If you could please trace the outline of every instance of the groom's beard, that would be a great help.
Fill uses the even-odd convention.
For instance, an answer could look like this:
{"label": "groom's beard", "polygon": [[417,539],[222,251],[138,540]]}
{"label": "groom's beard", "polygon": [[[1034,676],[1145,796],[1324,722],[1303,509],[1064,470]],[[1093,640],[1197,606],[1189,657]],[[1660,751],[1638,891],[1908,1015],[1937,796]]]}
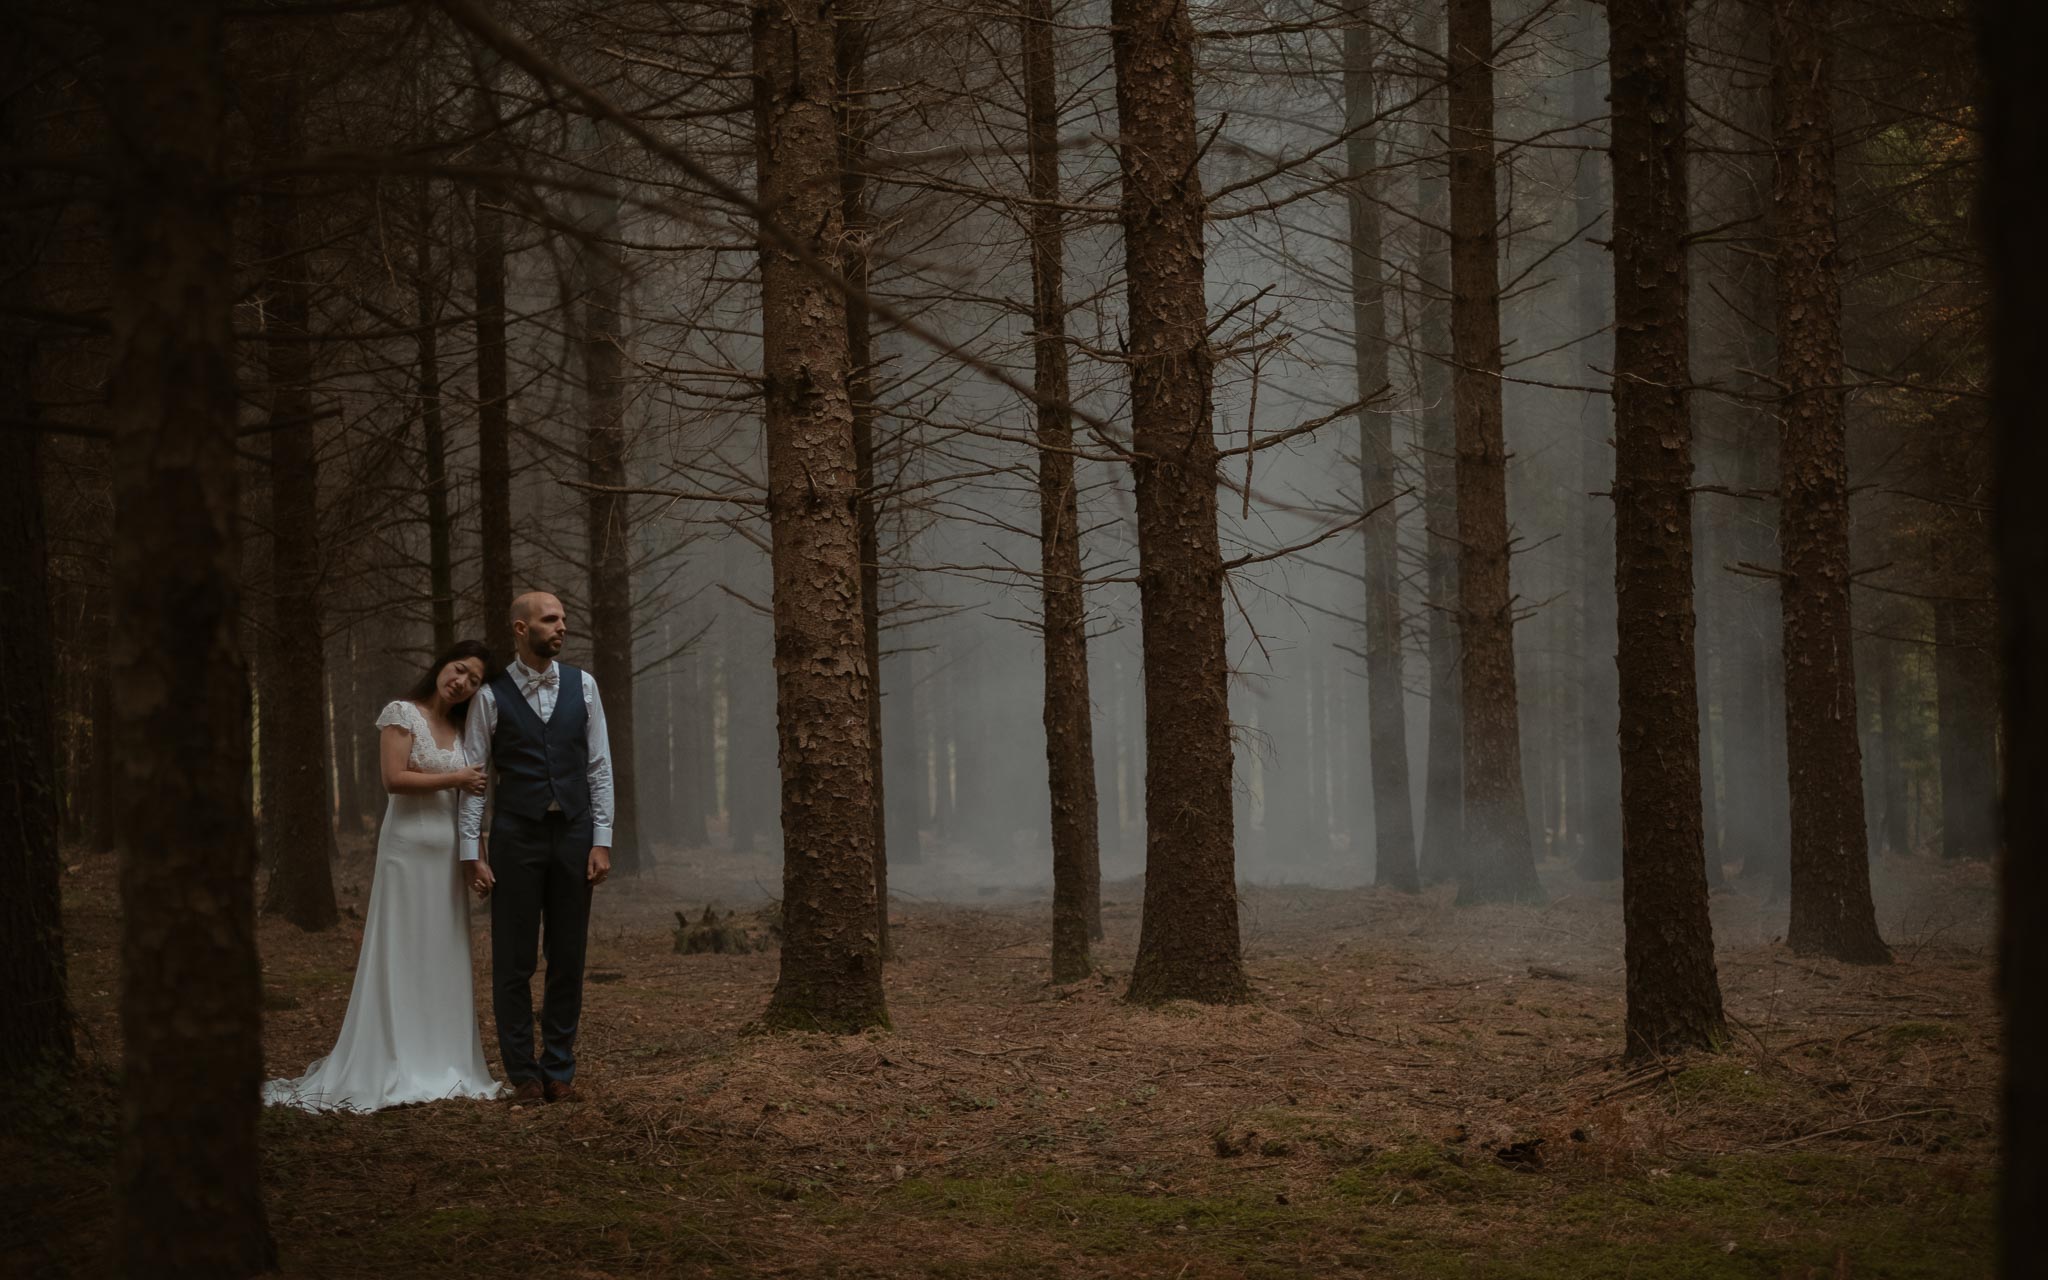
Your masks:
{"label": "groom's beard", "polygon": [[557,656],[563,647],[565,637],[559,634],[550,640],[533,639],[529,641],[531,656],[542,661],[551,660]]}

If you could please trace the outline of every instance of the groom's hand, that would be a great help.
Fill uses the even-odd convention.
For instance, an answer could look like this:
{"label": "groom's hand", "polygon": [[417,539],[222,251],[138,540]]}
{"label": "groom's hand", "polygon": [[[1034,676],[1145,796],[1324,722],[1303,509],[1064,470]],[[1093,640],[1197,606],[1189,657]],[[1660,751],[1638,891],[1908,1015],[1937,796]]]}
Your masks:
{"label": "groom's hand", "polygon": [[589,855],[587,867],[587,879],[593,886],[603,883],[608,876],[611,866],[609,846],[593,846]]}
{"label": "groom's hand", "polygon": [[494,876],[487,861],[480,859],[462,862],[466,884],[480,899],[488,896],[494,884]]}

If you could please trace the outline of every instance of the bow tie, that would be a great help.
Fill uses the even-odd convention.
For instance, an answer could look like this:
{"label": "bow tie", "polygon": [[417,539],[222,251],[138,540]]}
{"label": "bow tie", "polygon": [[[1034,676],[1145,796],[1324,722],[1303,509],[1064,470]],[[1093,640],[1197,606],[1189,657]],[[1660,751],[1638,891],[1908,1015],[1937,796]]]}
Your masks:
{"label": "bow tie", "polygon": [[522,673],[523,692],[532,693],[542,688],[559,686],[558,669],[552,665],[546,672],[538,674]]}

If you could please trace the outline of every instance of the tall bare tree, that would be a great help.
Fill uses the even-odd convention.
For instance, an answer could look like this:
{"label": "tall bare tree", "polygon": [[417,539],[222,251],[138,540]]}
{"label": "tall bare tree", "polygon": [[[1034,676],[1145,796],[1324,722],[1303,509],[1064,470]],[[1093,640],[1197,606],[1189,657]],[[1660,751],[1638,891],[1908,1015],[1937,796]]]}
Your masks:
{"label": "tall bare tree", "polygon": [[220,4],[111,0],[100,7],[112,142],[106,212],[112,244],[111,379],[115,728],[120,777],[122,1128],[116,1180],[120,1269],[132,1277],[256,1275],[276,1263],[260,1190],[256,1128],[262,1059],[250,801],[248,672],[237,638],[236,374],[231,314],[235,299],[222,154],[225,127]]}
{"label": "tall bare tree", "polygon": [[1052,0],[1022,0],[1020,23],[1031,204],[1025,214],[1032,247],[1034,388],[1037,395],[1038,484],[1044,678],[1043,709],[1049,780],[1054,879],[1052,973],[1055,982],[1074,982],[1091,972],[1090,938],[1099,910],[1099,833],[1087,657],[1087,644],[1066,330],[1064,231],[1061,201],[1056,13]]}
{"label": "tall bare tree", "polygon": [[[265,270],[264,329],[270,396],[270,520],[273,538],[271,609],[265,655],[262,768],[264,847],[272,869],[262,909],[307,930],[330,929],[339,919],[330,866],[334,846],[327,728],[319,514],[319,458],[309,323],[310,272],[298,179],[267,174],[257,199],[258,248]],[[248,116],[259,164],[282,168],[303,152],[302,23],[273,23],[277,38],[264,42],[264,65],[249,67]]]}
{"label": "tall bare tree", "polygon": [[1704,868],[1693,596],[1692,431],[1689,402],[1686,8],[1653,0],[1609,0],[1615,285],[1616,577],[1626,990],[1626,1053],[1631,1057],[1715,1046],[1725,1033],[1715,965]]}
{"label": "tall bare tree", "polygon": [[[478,487],[482,614],[487,643],[502,662],[512,658],[511,604],[515,594],[510,489],[510,408],[506,290],[506,247],[501,185],[487,181],[476,185],[472,210],[471,272],[474,290],[474,321],[477,401]],[[505,166],[501,127],[493,80],[498,61],[490,53],[480,54],[471,115],[485,168]]]}
{"label": "tall bare tree", "polygon": [[[637,875],[644,869],[637,789],[633,644],[632,545],[630,498],[626,493],[628,436],[625,419],[624,342],[624,270],[614,243],[620,238],[618,201],[598,196],[590,201],[577,251],[577,280],[581,311],[579,333],[586,421],[585,444],[586,478],[591,487],[586,515],[586,548],[590,587],[591,669],[601,691],[610,731],[616,801],[612,863],[622,874]],[[603,136],[593,125],[589,140],[600,142]]]}
{"label": "tall bare tree", "polygon": [[[1460,878],[1464,843],[1464,796],[1462,682],[1457,613],[1458,567],[1456,444],[1449,361],[1451,348],[1448,299],[1451,293],[1448,237],[1441,231],[1448,223],[1448,175],[1445,160],[1430,156],[1418,173],[1417,271],[1422,286],[1416,303],[1423,354],[1415,368],[1421,407],[1425,582],[1429,683],[1428,737],[1423,828],[1418,861],[1421,881],[1431,885]],[[1442,129],[1447,118],[1447,87],[1422,88],[1428,128]],[[1430,23],[1431,49],[1439,49],[1444,41],[1444,25],[1440,19]]]}
{"label": "tall bare tree", "polygon": [[[848,380],[859,491],[858,510],[862,580],[863,641],[870,673],[868,717],[870,738],[877,928],[883,957],[889,956],[889,849],[885,784],[881,685],[879,505],[876,499],[874,349],[871,314],[866,306],[847,307]],[[841,201],[846,233],[839,265],[849,281],[865,293],[873,238],[866,171],[871,112],[866,87],[866,62],[875,20],[871,13],[845,13],[839,17],[837,50]]]}
{"label": "tall bare tree", "polygon": [[[42,479],[44,440],[35,429],[35,334],[27,318],[34,312],[32,247],[40,239],[26,199],[16,198],[0,215],[0,403],[0,417],[10,421],[11,458],[0,470],[0,612],[9,619],[9,655],[0,665],[0,881],[9,887],[0,900],[0,1034],[28,1068],[64,1069],[72,1062],[75,1046],[67,993],[61,909],[56,754],[52,719],[56,663]],[[28,41],[16,41],[0,57],[0,149],[27,154],[37,104]]]}
{"label": "tall bare tree", "polygon": [[1111,0],[1128,307],[1132,446],[1137,508],[1147,756],[1146,788],[1147,850],[1143,914],[1129,997],[1142,1003],[1182,998],[1216,1002],[1246,998],[1236,897],[1230,732],[1216,485],[1218,456],[1212,425],[1212,370],[1204,289],[1204,225],[1194,104],[1194,38],[1185,0]]}
{"label": "tall bare tree", "polygon": [[1390,384],[1380,205],[1372,177],[1378,165],[1376,44],[1371,4],[1356,4],[1348,15],[1343,36],[1343,88],[1345,111],[1349,251],[1355,387],[1361,406],[1358,413],[1365,577],[1368,748],[1373,817],[1375,882],[1410,892],[1420,889],[1409,779],[1399,584],[1397,509],[1398,482],[1391,413],[1376,403]]}
{"label": "tall bare tree", "polygon": [[1522,771],[1509,561],[1500,325],[1499,224],[1494,126],[1494,24],[1492,0],[1450,0],[1448,11],[1452,384],[1456,437],[1458,574],[1465,803],[1459,901],[1534,900],[1543,896],[1534,865]]}
{"label": "tall bare tree", "polygon": [[1998,587],[2003,605],[2004,706],[2007,728],[2003,813],[2006,854],[2000,862],[2001,910],[1999,993],[2004,1016],[2003,1125],[1999,1220],[2001,1274],[2013,1280],[2033,1274],[2048,1251],[2048,932],[2040,927],[2048,902],[2048,789],[2039,784],[2048,773],[2048,514],[2039,498],[2048,480],[2048,389],[2040,374],[2048,365],[2048,244],[2041,235],[2040,211],[2048,205],[2048,175],[2039,159],[2048,148],[2048,10],[2030,0],[1978,0],[1975,13],[1986,84],[1984,119],[1985,186],[1981,209],[1987,234],[1992,288],[1991,333]]}
{"label": "tall bare tree", "polygon": [[1780,530],[1785,702],[1791,805],[1789,946],[1853,962],[1886,963],[1891,955],[1878,934],[1870,889],[1850,617],[1848,468],[1845,431],[1835,158],[1828,48],[1831,0],[1772,0],[1774,191],[1780,438]]}
{"label": "tall bare tree", "polygon": [[[844,228],[839,173],[836,41],[837,5],[830,0],[788,6],[775,0],[753,7],[753,31],[759,199],[775,226],[763,228],[760,261],[775,643],[784,839],[783,945],[778,981],[765,1017],[771,1025],[849,1031],[887,1023],[875,887],[869,668],[862,613],[858,464],[854,448],[845,301],[813,267],[834,260]],[[789,241],[805,248],[809,262],[789,251]]]}

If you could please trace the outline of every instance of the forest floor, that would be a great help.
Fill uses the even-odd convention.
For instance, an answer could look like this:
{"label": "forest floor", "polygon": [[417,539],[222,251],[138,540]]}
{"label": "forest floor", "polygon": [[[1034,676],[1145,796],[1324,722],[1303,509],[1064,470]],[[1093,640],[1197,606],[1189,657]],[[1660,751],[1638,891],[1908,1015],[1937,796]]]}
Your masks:
{"label": "forest floor", "polygon": [[[893,1030],[856,1036],[757,1033],[776,956],[674,953],[674,911],[761,903],[780,877],[773,857],[697,850],[664,855],[660,872],[603,889],[593,935],[576,1102],[538,1108],[458,1101],[355,1117],[268,1110],[262,1132],[270,1219],[287,1275],[1123,1276],[1624,1277],[1962,1277],[1990,1275],[1998,1049],[1993,998],[1995,893],[1987,866],[1887,859],[1878,866],[1880,920],[1899,962],[1865,969],[1792,956],[1780,943],[1785,910],[1741,883],[1713,897],[1720,969],[1733,1035],[1724,1052],[1629,1069],[1620,1063],[1623,986],[1618,888],[1545,868],[1549,905],[1454,909],[1446,887],[1415,898],[1369,889],[1247,886],[1242,918],[1255,999],[1244,1006],[1133,1008],[1120,1000],[1137,938],[1139,883],[1107,883],[1101,979],[1059,988],[1047,983],[1049,906],[1033,885],[975,889],[970,867],[901,868],[888,987]],[[0,1274],[102,1274],[109,1238],[118,925],[111,859],[77,857],[65,874],[71,984],[92,1066],[69,1092],[0,1124]],[[318,936],[262,923],[268,1075],[295,1075],[330,1047],[348,998],[370,861],[360,846],[342,864],[344,927]],[[475,918],[479,997],[486,993],[487,915]]]}

